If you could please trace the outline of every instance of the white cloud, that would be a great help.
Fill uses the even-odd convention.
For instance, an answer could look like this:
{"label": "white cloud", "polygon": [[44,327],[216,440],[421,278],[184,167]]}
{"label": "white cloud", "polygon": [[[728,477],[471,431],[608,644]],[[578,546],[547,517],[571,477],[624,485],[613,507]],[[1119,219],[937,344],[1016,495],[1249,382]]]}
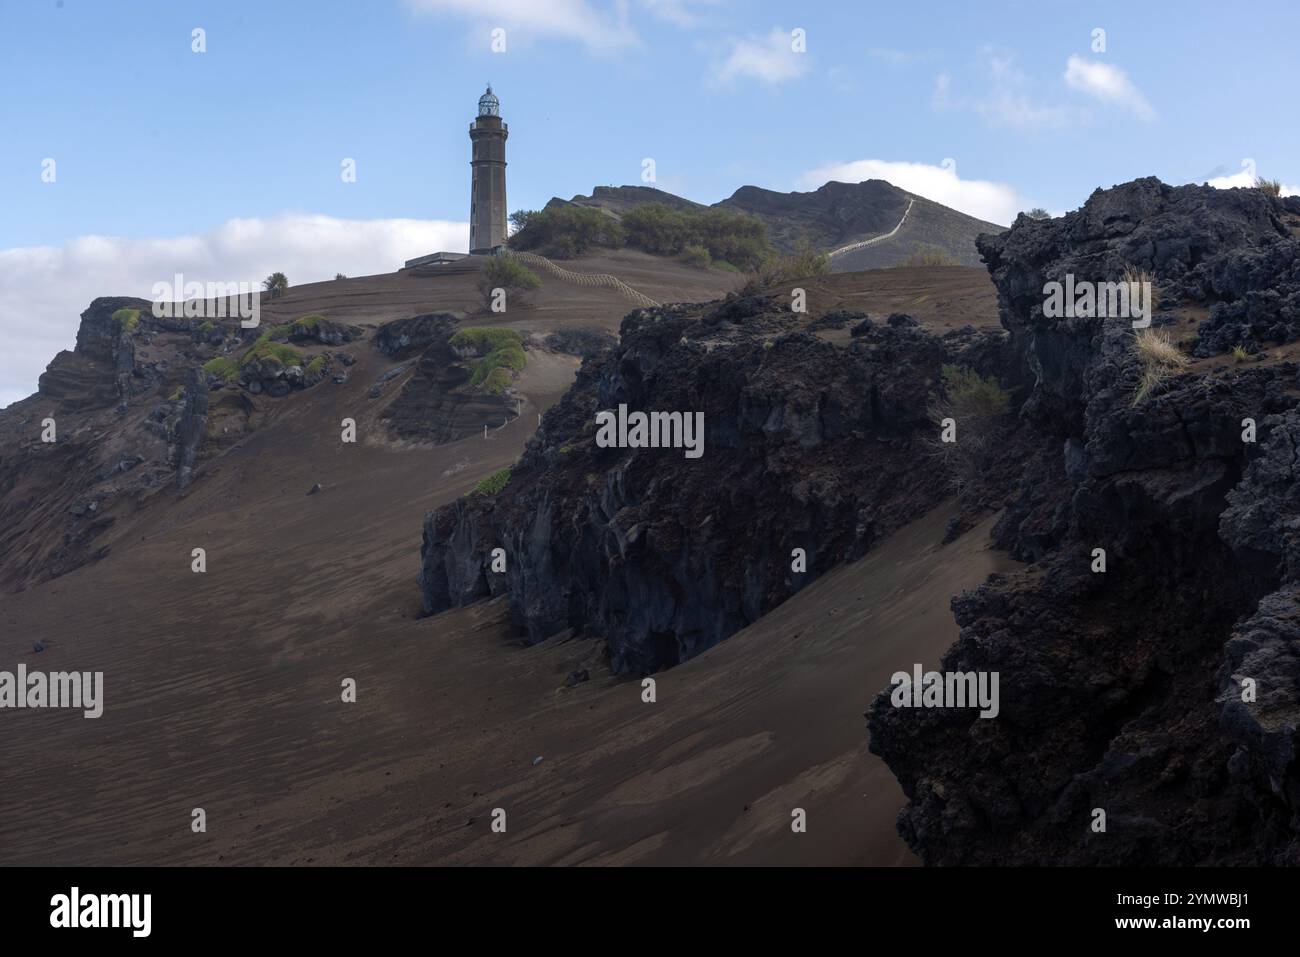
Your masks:
{"label": "white cloud", "polygon": [[986,48],[980,51],[980,64],[987,86],[984,91],[976,95],[954,96],[952,76],[946,72],[936,75],[932,97],[932,107],[937,110],[957,109],[973,112],[983,117],[989,125],[1028,131],[1060,129],[1072,121],[1070,111],[1063,106],[1035,101],[1030,92],[1031,86],[1025,75],[1016,66],[1014,55]]}
{"label": "white cloud", "polygon": [[[1244,169],[1238,173],[1211,178],[1206,181],[1206,185],[1221,189],[1238,188],[1251,188],[1255,186],[1257,175],[1252,165],[1250,169]],[[1300,186],[1282,183],[1281,196],[1289,196],[1300,195]]]}
{"label": "white cloud", "polygon": [[1064,78],[1070,88],[1084,93],[1104,103],[1124,108],[1143,120],[1148,121],[1155,119],[1156,113],[1144,96],[1136,87],[1121,68],[1102,61],[1073,55],[1068,58]]}
{"label": "white cloud", "polygon": [[182,273],[187,281],[214,282],[256,281],[279,269],[295,284],[326,280],[341,272],[351,276],[393,272],[408,258],[439,250],[462,251],[468,248],[468,223],[403,219],[347,220],[323,216],[287,215],[268,219],[233,219],[206,234],[154,239],[130,239],[96,236],[79,237],[59,247],[26,247],[0,250],[0,353],[6,357],[0,373],[0,408],[35,391],[38,376],[59,350],[73,347],[81,313],[97,296],[130,295],[149,298],[154,284]]}
{"label": "white cloud", "polygon": [[725,59],[715,63],[712,68],[711,81],[718,86],[729,86],[739,79],[748,78],[772,86],[800,77],[808,71],[808,54],[793,51],[791,33],[777,26],[765,37],[732,38],[729,42],[730,50]]}
{"label": "white cloud", "polygon": [[829,164],[802,174],[801,183],[808,188],[816,188],[829,181],[856,183],[869,179],[883,179],[900,188],[972,216],[996,224],[1009,224],[1019,211],[1030,208],[1032,204],[1020,196],[1014,188],[1006,184],[980,180],[964,180],[958,176],[953,164],[938,166],[920,163],[865,159],[844,163]]}
{"label": "white cloud", "polygon": [[[554,37],[582,42],[591,52],[610,53],[638,43],[638,37],[628,21],[626,0],[618,0],[604,7],[596,6],[585,0],[445,0],[406,0],[407,5],[414,13],[458,17],[486,30],[501,26],[507,30],[507,43],[511,44],[518,40],[528,41],[537,37]],[[483,50],[489,49],[486,31],[483,38]],[[669,4],[680,9],[681,3]]]}
{"label": "white cloud", "polygon": [[658,18],[682,28],[688,29],[697,26],[701,19],[693,8],[705,6],[714,6],[719,0],[638,0],[639,5]]}

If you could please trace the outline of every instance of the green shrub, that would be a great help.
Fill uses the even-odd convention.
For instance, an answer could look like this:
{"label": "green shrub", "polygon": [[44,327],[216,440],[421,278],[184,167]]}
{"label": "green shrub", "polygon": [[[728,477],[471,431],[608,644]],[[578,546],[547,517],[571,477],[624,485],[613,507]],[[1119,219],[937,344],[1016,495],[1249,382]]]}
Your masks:
{"label": "green shrub", "polygon": [[509,256],[494,256],[487,261],[480,275],[478,286],[486,304],[491,306],[493,291],[498,288],[505,289],[516,297],[540,287],[541,282],[537,275],[516,259]]}
{"label": "green shrub", "polygon": [[320,375],[324,369],[326,361],[325,357],[323,356],[317,356],[310,361],[306,367],[307,374]]}
{"label": "green shrub", "polygon": [[119,324],[123,332],[129,335],[135,332],[139,324],[140,310],[132,308],[122,308],[115,311],[111,318]]}
{"label": "green shrub", "polygon": [[554,258],[568,258],[582,254],[593,246],[620,247],[625,243],[625,230],[615,218],[599,210],[589,207],[566,205],[538,211],[518,211],[515,215],[524,224],[508,241],[512,248],[537,251]]}
{"label": "green shrub", "polygon": [[474,364],[470,386],[484,385],[491,391],[498,394],[508,387],[513,378],[511,374],[521,372],[526,366],[527,358],[523,346],[523,337],[515,329],[477,327],[459,330],[449,341],[452,346],[459,349],[470,348],[483,358]]}
{"label": "green shrub", "polygon": [[982,377],[972,369],[945,364],[941,369],[941,393],[931,397],[926,411],[937,428],[944,429],[944,419],[952,419],[955,424],[955,441],[944,443],[942,431],[929,443],[934,456],[945,468],[952,486],[960,498],[965,500],[972,489],[977,489],[984,480],[1002,442],[1003,418],[1011,397],[994,376]]}
{"label": "green shrub", "polygon": [[513,380],[510,372],[507,368],[499,366],[491,370],[484,380],[483,385],[490,393],[498,395],[504,392],[511,384]]}
{"label": "green shrub", "polygon": [[298,351],[291,346],[271,339],[274,330],[267,330],[243,356],[240,361],[240,366],[245,367],[256,361],[264,361],[269,360],[285,366],[302,366],[302,358]]}
{"label": "green shrub", "polygon": [[215,331],[215,325],[210,321],[204,321],[199,327],[199,331],[206,333],[210,333]]}
{"label": "green shrub", "polygon": [[185,389],[184,385],[178,385],[168,397],[168,401],[176,401],[185,396]]}
{"label": "green shrub", "polygon": [[449,339],[451,347],[458,348],[472,347],[481,355],[505,346],[514,345],[522,348],[523,339],[520,333],[512,329],[496,327],[473,327],[460,330]]}
{"label": "green shrub", "polygon": [[[701,210],[676,210],[660,203],[648,203],[634,207],[623,216],[622,222],[628,246],[656,255],[685,257],[688,249],[703,250],[710,260],[723,260],[734,266],[754,268],[771,255],[765,224],[755,217],[744,213],[715,209]],[[698,252],[692,251],[690,264],[698,265],[702,258]]]}
{"label": "green shrub", "polygon": [[822,276],[830,273],[830,256],[826,253],[816,251],[806,239],[801,239],[793,251],[779,260],[777,266],[784,282],[799,278]]}
{"label": "green shrub", "polygon": [[673,256],[682,253],[688,245],[701,245],[700,217],[695,213],[673,209],[661,203],[648,203],[636,206],[623,215],[621,223],[626,233],[626,244],[654,255]]}
{"label": "green shrub", "polygon": [[493,473],[478,483],[470,492],[470,496],[489,495],[495,495],[501,492],[507,485],[511,476],[512,469],[508,467]]}
{"label": "green shrub", "polygon": [[909,267],[928,267],[951,266],[957,265],[955,259],[944,249],[930,245],[924,245],[912,252],[902,265]]}
{"label": "green shrub", "polygon": [[775,286],[801,279],[826,275],[830,272],[830,254],[816,251],[806,239],[800,241],[792,252],[783,256],[769,257],[747,270],[747,279],[739,291],[740,296],[757,295]]}
{"label": "green shrub", "polygon": [[226,356],[219,356],[205,362],[202,368],[206,375],[218,377],[228,383],[233,381],[238,377],[239,366],[234,358]]}
{"label": "green shrub", "polygon": [[312,332],[321,321],[325,321],[325,317],[318,314],[310,314],[301,317],[293,321],[289,326],[289,332],[300,331]]}
{"label": "green shrub", "polygon": [[287,340],[293,328],[293,324],[289,323],[285,323],[267,327],[258,338],[257,342],[268,341],[277,341],[282,342]]}
{"label": "green shrub", "polygon": [[944,397],[931,404],[931,418],[937,421],[950,417],[960,421],[964,419],[995,417],[1005,412],[1010,399],[1010,392],[1002,388],[995,376],[982,377],[973,369],[946,364],[941,367],[941,378]]}
{"label": "green shrub", "polygon": [[767,228],[763,221],[749,214],[719,209],[709,209],[700,214],[699,226],[702,243],[708,250],[713,259],[725,260],[742,270],[755,268],[771,256],[772,250],[768,241]]}
{"label": "green shrub", "polygon": [[705,247],[698,245],[687,245],[678,256],[679,261],[694,268],[705,269],[709,268],[713,259]]}
{"label": "green shrub", "polygon": [[[506,375],[506,385],[512,380],[511,372],[517,373],[522,371],[526,364],[526,356],[521,346],[510,345],[493,350],[476,363],[471,378],[470,386],[476,386],[486,383],[494,372],[500,371]],[[500,375],[493,381],[500,382]]]}
{"label": "green shrub", "polygon": [[1232,351],[1232,355],[1236,362],[1241,363],[1247,361],[1249,357],[1247,350],[1242,345],[1238,344],[1233,347]]}

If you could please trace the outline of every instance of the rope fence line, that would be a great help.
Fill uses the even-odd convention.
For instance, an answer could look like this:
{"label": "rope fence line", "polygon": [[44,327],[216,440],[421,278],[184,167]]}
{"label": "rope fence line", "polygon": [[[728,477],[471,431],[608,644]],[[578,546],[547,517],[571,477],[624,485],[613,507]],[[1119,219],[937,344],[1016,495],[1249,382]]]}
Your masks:
{"label": "rope fence line", "polygon": [[639,306],[646,307],[655,307],[661,304],[635,289],[613,275],[576,272],[565,269],[543,256],[529,252],[508,250],[506,254],[515,258],[526,265],[534,266],[561,280],[583,286],[611,288]]}

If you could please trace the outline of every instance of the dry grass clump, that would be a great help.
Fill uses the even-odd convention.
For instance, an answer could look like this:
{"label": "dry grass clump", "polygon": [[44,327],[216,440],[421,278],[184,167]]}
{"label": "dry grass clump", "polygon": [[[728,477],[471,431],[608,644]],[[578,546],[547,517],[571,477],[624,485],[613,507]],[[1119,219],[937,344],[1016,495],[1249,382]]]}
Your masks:
{"label": "dry grass clump", "polygon": [[1275,198],[1280,198],[1282,186],[1280,180],[1275,179],[1257,178],[1255,182],[1255,188],[1269,196]]}
{"label": "dry grass clump", "polygon": [[1148,328],[1137,332],[1133,341],[1133,348],[1141,366],[1141,374],[1132,404],[1136,406],[1146,399],[1161,383],[1183,371],[1190,361],[1165,331]]}

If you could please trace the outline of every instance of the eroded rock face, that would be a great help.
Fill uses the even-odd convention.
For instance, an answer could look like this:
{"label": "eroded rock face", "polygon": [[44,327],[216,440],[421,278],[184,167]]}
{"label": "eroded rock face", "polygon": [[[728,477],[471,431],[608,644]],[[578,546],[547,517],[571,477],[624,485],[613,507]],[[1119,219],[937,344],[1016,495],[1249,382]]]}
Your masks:
{"label": "eroded rock face", "polygon": [[[517,400],[508,388],[498,394],[472,384],[471,362],[482,351],[475,348],[453,348],[449,341],[458,329],[459,318],[449,313],[422,315],[390,322],[380,327],[373,340],[379,350],[390,357],[408,360],[385,373],[370,389],[370,398],[379,398],[396,387],[397,393],[381,414],[397,438],[444,445],[483,432],[484,428],[498,429],[517,416]],[[413,366],[413,375],[399,380]]]}
{"label": "eroded rock face", "polygon": [[391,358],[401,359],[418,354],[432,344],[446,341],[455,331],[458,321],[455,315],[448,313],[436,313],[416,316],[384,323],[376,332],[372,342],[380,351]]}
{"label": "eroded rock face", "polygon": [[[941,662],[944,671],[994,671],[1000,675],[1001,710],[992,721],[964,709],[900,709],[883,692],[869,710],[871,749],[887,760],[910,800],[899,819],[900,832],[928,864],[1078,864],[1300,863],[1296,742],[1298,724],[1295,531],[1300,525],[1293,474],[1300,425],[1292,362],[1174,376],[1137,406],[1133,400],[1139,372],[1126,319],[1052,320],[1043,315],[1043,283],[1067,274],[1100,281],[1118,279],[1125,262],[1156,271],[1166,305],[1209,307],[1209,320],[1201,325],[1198,350],[1212,352],[1233,337],[1265,333],[1290,342],[1293,247],[1286,222],[1296,210],[1255,190],[1221,191],[1141,180],[1094,195],[1081,211],[1053,221],[1019,220],[1010,232],[980,241],[999,294],[1002,321],[1034,384],[1021,415],[1042,440],[1021,465],[1020,492],[995,528],[995,542],[1033,565],[1023,574],[997,577],[952,602],[962,636]],[[1261,314],[1256,292],[1269,285],[1282,292]],[[1258,443],[1243,442],[1247,418],[1258,425]],[[1092,571],[1097,547],[1106,550],[1106,572]],[[1242,700],[1247,678],[1257,686],[1258,700]],[[1106,815],[1105,832],[1093,830],[1098,810]]]}
{"label": "eroded rock face", "polygon": [[[916,467],[929,459],[927,401],[943,363],[973,364],[987,371],[1005,355],[1000,334],[969,329],[940,338],[913,328],[877,328],[841,347],[803,330],[799,319],[771,298],[753,296],[700,307],[643,309],[624,318],[619,346],[585,361],[569,394],[548,412],[503,492],[494,496],[470,496],[427,517],[420,578],[426,609],[431,612],[508,591],[514,621],[531,642],[572,627],[604,636],[616,672],[643,674],[689,659],[745,626],[830,568],[863,554],[874,542],[950,494],[941,469]],[[619,407],[650,412],[704,413],[704,452],[692,460],[682,448],[599,448],[595,440],[597,412]],[[507,571],[492,573],[490,552],[503,547]],[[806,572],[791,571],[795,548],[806,553]]]}
{"label": "eroded rock face", "polygon": [[200,369],[194,367],[188,373],[184,397],[184,408],[176,430],[177,486],[182,489],[189,484],[200,447],[204,438],[209,406],[208,390]]}

